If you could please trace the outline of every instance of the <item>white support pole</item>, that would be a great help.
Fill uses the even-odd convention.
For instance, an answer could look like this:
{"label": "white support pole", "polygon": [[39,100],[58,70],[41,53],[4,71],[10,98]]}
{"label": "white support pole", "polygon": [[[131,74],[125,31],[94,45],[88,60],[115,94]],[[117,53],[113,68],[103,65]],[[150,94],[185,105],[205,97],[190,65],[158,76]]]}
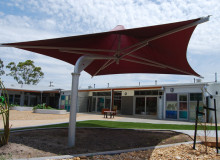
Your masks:
{"label": "white support pole", "polygon": [[[71,147],[75,146],[75,138],[76,120],[76,116],[78,100],[78,88],[79,78],[81,71],[82,71],[90,64],[91,64],[94,59],[110,59],[108,57],[102,56],[97,57],[87,56],[81,56],[77,61],[75,65],[74,72],[73,74],[72,72],[72,83],[71,100],[70,113],[69,122],[68,139],[68,146]],[[110,57],[111,58],[114,59],[116,58],[114,57]]]}
{"label": "white support pole", "polygon": [[78,73],[72,73],[72,84],[71,99],[70,114],[69,118],[69,122],[68,139],[68,146],[71,147],[75,146],[75,136],[76,120],[77,105],[78,97],[78,86],[79,78],[80,74]]}
{"label": "white support pole", "polygon": [[70,113],[69,122],[68,139],[68,146],[71,147],[75,146],[75,138],[76,120],[76,116],[78,100],[78,88],[79,78],[81,71],[83,71],[87,66],[91,64],[94,59],[116,59],[116,57],[103,56],[101,55],[99,56],[83,56],[78,59],[75,65],[74,72],[73,74],[72,72],[72,83],[71,98]]}

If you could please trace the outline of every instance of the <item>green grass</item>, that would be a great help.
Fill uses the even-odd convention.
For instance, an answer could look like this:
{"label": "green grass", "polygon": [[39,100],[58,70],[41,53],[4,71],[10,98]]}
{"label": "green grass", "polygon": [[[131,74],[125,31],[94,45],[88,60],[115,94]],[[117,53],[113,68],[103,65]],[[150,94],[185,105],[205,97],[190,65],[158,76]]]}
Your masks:
{"label": "green grass", "polygon": [[[106,121],[96,120],[87,120],[89,121],[85,121],[77,122],[76,126],[79,127],[95,127],[112,128],[116,128],[135,129],[158,129],[175,130],[193,130],[195,129],[194,125],[185,125],[167,124],[159,124],[143,123],[125,122]],[[47,128],[64,127],[68,127],[68,123],[65,123],[63,124],[50,125],[39,127],[30,127],[18,129],[15,130],[33,129],[38,128]],[[215,129],[214,126],[208,126],[207,129],[209,130],[213,130]],[[198,126],[198,130],[203,130],[203,127],[199,125]],[[12,129],[10,130],[14,130],[16,129]],[[217,128],[220,129],[220,127]]]}

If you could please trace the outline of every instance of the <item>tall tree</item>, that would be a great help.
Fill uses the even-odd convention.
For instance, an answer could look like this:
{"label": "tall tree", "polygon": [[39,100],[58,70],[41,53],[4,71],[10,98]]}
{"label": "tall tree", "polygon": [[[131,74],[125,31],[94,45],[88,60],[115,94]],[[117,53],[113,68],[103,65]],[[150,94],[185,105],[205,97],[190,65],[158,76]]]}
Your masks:
{"label": "tall tree", "polygon": [[9,69],[10,69],[10,73],[6,75],[8,75],[12,76],[19,84],[30,84],[37,85],[44,76],[44,74],[41,69],[41,67],[37,67],[34,65],[34,61],[28,60],[24,61],[26,62],[19,62],[16,66],[15,62],[11,62],[5,67]]}
{"label": "tall tree", "polygon": [[2,60],[0,58],[0,76],[6,73],[5,72],[3,69],[4,65]]}

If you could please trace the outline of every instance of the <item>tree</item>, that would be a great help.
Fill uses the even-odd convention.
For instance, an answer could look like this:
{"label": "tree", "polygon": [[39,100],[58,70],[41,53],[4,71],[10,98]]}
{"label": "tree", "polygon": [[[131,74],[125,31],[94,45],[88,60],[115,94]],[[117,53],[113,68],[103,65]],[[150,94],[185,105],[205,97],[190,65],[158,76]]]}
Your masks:
{"label": "tree", "polygon": [[9,137],[10,133],[9,120],[9,110],[10,112],[9,108],[8,103],[9,105],[8,100],[9,100],[7,92],[1,80],[0,81],[0,90],[3,92],[0,94],[4,96],[0,96],[0,116],[2,120],[3,124],[3,130],[0,130],[0,147],[4,145],[8,144]]}
{"label": "tree", "polygon": [[35,66],[33,61],[29,60],[24,61],[26,62],[19,62],[17,66],[15,63],[16,62],[11,62],[5,67],[9,69],[10,69],[11,72],[8,75],[7,73],[7,77],[9,75],[13,77],[19,84],[30,84],[37,85],[40,81],[43,78],[44,74],[41,69],[41,67],[37,67]]}
{"label": "tree", "polygon": [[3,69],[4,65],[2,60],[0,58],[0,76],[6,73],[4,71]]}

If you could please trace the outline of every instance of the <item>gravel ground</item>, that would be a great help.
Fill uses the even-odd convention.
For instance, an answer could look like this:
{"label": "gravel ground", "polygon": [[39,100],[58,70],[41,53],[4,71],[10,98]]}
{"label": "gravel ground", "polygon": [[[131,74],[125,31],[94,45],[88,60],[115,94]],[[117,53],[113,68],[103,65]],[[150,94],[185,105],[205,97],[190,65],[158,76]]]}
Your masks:
{"label": "gravel ground", "polygon": [[81,157],[77,157],[67,160],[220,160],[220,156],[216,154],[216,152],[215,148],[212,148],[208,147],[206,153],[205,146],[197,143],[196,147],[196,151],[192,149],[192,144],[183,144],[181,145],[171,147],[154,149],[154,150],[141,151],[124,153],[119,154],[115,155],[101,155],[89,157],[85,157],[85,156]]}

